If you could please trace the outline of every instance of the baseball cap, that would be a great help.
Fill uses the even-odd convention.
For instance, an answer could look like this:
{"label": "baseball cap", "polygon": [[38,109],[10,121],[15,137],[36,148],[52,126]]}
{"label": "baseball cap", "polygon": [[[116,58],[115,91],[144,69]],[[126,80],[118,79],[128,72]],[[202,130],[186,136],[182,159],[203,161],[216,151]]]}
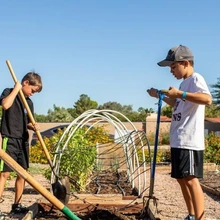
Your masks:
{"label": "baseball cap", "polygon": [[192,53],[190,49],[188,47],[181,45],[174,47],[170,49],[165,59],[157,63],[158,65],[162,67],[169,66],[173,63],[178,61],[182,61],[186,60],[193,61],[194,58]]}

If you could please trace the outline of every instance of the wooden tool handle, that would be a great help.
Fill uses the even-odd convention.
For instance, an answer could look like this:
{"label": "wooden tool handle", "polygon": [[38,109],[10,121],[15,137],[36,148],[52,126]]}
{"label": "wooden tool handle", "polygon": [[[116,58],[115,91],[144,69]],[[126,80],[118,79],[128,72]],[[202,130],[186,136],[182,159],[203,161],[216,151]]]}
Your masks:
{"label": "wooden tool handle", "polygon": [[25,170],[12,158],[6,153],[1,149],[0,150],[0,158],[3,159],[6,164],[19,175],[26,181],[43,196],[56,207],[66,215],[68,219],[73,220],[82,220],[79,218],[66,206],[53,195],[45,188],[39,183]]}

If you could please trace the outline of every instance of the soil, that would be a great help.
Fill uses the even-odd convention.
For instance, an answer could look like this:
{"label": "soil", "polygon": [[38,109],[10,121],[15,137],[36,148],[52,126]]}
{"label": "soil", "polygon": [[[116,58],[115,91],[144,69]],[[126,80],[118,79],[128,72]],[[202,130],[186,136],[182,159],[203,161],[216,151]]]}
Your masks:
{"label": "soil", "polygon": [[220,197],[220,171],[208,171],[210,172],[205,172],[204,177],[204,178],[200,180],[201,184],[203,184],[203,185],[208,187],[214,191],[216,191],[216,195],[217,193]]}
{"label": "soil", "polygon": [[[155,201],[150,201],[151,210],[158,219],[165,220],[174,220],[183,219],[187,214],[186,208],[178,185],[176,181],[170,177],[170,167],[158,168],[156,170],[154,189],[154,194],[156,203],[152,203]],[[200,181],[204,189],[205,203],[205,220],[220,220],[220,170],[212,171],[214,170],[205,172],[204,179]],[[78,217],[84,220],[122,220],[126,220],[141,219],[141,213],[137,213],[130,215],[122,214],[116,210],[97,210],[86,213],[74,212]],[[4,192],[4,202],[0,204],[1,216],[3,216],[7,219],[21,219],[25,216],[14,215],[10,214],[11,204],[13,203],[14,193],[14,178],[9,180]],[[31,206],[32,204],[37,203],[42,199],[42,196],[27,183],[25,189],[22,199],[22,203],[27,206]],[[51,219],[58,219],[63,220],[67,219],[59,210],[53,209],[49,211],[42,210],[35,217],[36,220]],[[104,193],[110,194],[119,192],[110,184],[111,181],[115,182],[116,174],[108,178],[104,178],[103,181],[107,181],[103,185],[107,186],[100,189]],[[46,188],[50,191],[50,185],[49,181],[45,179],[43,175],[38,173],[30,173],[34,178]],[[91,182],[88,189],[93,193],[97,192],[97,185]],[[136,192],[127,187],[126,191],[127,195],[134,195]],[[125,184],[126,180],[120,182]],[[36,166],[40,167],[43,165],[38,165]],[[106,172],[103,176],[107,176]]]}
{"label": "soil", "polygon": [[126,171],[114,172],[112,172],[104,170],[104,171],[97,172],[93,172],[92,175],[93,176],[97,178],[93,179],[92,179],[86,188],[86,191],[82,191],[79,193],[88,193],[88,192],[92,194],[122,194],[123,196],[127,196],[132,195],[137,196],[138,194],[131,186],[128,182],[127,177]]}

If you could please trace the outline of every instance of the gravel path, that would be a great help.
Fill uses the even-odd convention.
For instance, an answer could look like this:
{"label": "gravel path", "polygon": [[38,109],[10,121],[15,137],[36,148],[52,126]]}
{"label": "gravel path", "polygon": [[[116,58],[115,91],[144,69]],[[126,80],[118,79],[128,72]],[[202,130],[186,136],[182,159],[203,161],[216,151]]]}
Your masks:
{"label": "gravel path", "polygon": [[[159,199],[158,200],[158,212],[157,217],[161,218],[161,220],[174,220],[183,219],[187,216],[187,211],[185,203],[182,197],[181,191],[179,185],[175,179],[171,178],[168,170],[157,170],[156,173],[155,179],[154,196]],[[204,192],[205,200],[205,220],[220,220],[220,197],[218,196],[213,196],[212,194]]]}

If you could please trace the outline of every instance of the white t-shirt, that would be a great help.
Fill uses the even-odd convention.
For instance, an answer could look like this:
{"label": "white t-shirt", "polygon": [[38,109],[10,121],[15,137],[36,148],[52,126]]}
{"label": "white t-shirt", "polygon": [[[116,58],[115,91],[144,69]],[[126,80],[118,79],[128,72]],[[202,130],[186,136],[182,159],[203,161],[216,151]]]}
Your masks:
{"label": "white t-shirt", "polygon": [[[204,141],[204,123],[205,109],[205,105],[197,104],[186,100],[184,101],[181,99],[177,98],[176,103],[174,107],[172,115],[172,119],[170,131],[170,146],[173,148],[179,148],[195,150],[204,150],[205,146]],[[210,94],[208,87],[204,79],[201,75],[197,73],[193,73],[190,77],[186,78],[180,85],[180,90],[192,93],[203,93]]]}

